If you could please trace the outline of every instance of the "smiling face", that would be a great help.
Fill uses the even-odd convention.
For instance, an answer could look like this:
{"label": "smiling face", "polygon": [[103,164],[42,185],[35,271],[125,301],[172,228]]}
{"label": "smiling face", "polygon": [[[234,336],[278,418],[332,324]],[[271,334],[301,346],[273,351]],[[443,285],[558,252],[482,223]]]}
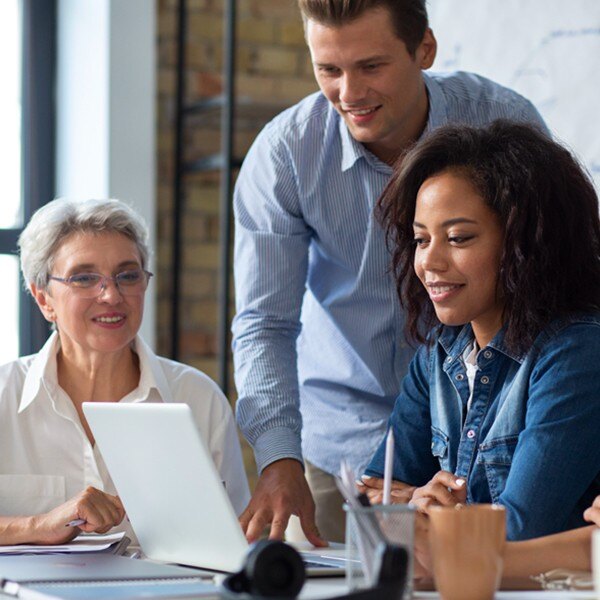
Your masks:
{"label": "smiling face", "polygon": [[[51,281],[45,290],[38,290],[32,284],[32,293],[45,317],[57,325],[64,353],[113,353],[126,349],[139,330],[143,314],[144,294],[134,295],[122,295],[112,281],[107,281],[106,287],[97,298],[82,298],[76,290],[58,281]],[[141,268],[141,258],[136,244],[124,235],[117,233],[77,233],[68,237],[55,252],[51,275],[66,278],[76,274],[93,272],[113,276],[122,271]]]}
{"label": "smiling face", "polygon": [[321,90],[344,120],[352,136],[382,160],[391,163],[407,145],[417,139],[425,127],[428,111],[428,99],[421,71],[430,67],[435,57],[436,43],[430,29],[412,57],[408,52],[405,44],[395,33],[389,11],[385,7],[367,11],[349,23],[334,27],[308,20],[306,26],[306,34],[316,78]]}
{"label": "smiling face", "polygon": [[502,326],[502,303],[497,292],[497,282],[501,258],[504,232],[498,217],[486,204],[479,193],[466,177],[457,172],[445,171],[426,180],[421,186],[417,196],[414,221],[414,233],[416,246],[414,264],[416,273],[428,292],[439,320],[446,325],[460,325],[471,322],[479,347],[486,346]]}

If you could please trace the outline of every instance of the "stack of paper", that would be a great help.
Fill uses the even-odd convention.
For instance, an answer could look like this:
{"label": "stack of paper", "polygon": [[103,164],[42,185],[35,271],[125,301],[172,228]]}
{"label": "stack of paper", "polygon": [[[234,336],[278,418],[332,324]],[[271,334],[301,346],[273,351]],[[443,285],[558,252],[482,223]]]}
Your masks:
{"label": "stack of paper", "polygon": [[26,545],[0,546],[0,555],[15,554],[40,554],[63,553],[96,552],[108,552],[117,554],[121,554],[125,549],[129,542],[129,538],[126,538],[124,532],[118,532],[107,534],[81,534],[67,544],[53,545]]}

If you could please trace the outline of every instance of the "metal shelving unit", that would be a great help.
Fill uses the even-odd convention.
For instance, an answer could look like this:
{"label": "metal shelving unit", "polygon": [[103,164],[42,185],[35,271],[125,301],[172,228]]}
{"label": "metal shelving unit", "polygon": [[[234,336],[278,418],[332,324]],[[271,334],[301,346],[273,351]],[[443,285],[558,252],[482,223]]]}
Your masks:
{"label": "metal shelving unit", "polygon": [[[173,242],[173,298],[171,318],[171,357],[176,360],[179,356],[180,328],[179,308],[181,296],[182,244],[181,229],[185,203],[183,179],[188,174],[212,171],[220,171],[220,210],[219,233],[220,257],[218,295],[218,382],[226,396],[229,392],[228,361],[230,313],[231,257],[231,230],[233,171],[241,165],[241,159],[234,157],[235,86],[234,82],[236,41],[235,36],[236,14],[236,0],[225,0],[224,6],[223,65],[223,93],[218,96],[186,105],[185,77],[187,68],[186,43],[188,32],[188,11],[187,0],[179,0],[178,12],[177,67],[174,197]],[[184,162],[184,133],[189,117],[220,109],[221,152],[188,163]]]}

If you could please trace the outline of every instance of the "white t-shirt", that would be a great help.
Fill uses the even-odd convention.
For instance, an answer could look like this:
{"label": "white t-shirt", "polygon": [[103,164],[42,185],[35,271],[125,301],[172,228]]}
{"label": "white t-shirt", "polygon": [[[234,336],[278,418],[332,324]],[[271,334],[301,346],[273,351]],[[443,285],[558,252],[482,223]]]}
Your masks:
{"label": "white t-shirt", "polygon": [[[42,514],[71,498],[90,485],[114,495],[116,490],[98,449],[90,444],[74,406],[67,394],[58,384],[56,355],[60,347],[59,334],[54,333],[38,354],[21,358],[0,367],[0,516]],[[139,357],[140,379],[138,387],[119,402],[181,402],[190,406],[200,434],[206,443],[231,499],[235,511],[239,515],[248,503],[250,495],[235,424],[230,406],[219,388],[208,376],[193,368],[155,355],[138,335],[133,343],[133,348]]]}

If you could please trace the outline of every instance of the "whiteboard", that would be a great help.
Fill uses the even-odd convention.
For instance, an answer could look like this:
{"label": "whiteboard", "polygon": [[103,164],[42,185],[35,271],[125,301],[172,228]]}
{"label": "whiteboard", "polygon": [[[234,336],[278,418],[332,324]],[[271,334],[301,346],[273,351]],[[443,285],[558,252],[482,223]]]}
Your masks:
{"label": "whiteboard", "polygon": [[428,0],[430,24],[438,41],[438,52],[432,71],[464,70],[477,73],[515,90],[533,102],[545,120],[557,140],[571,148],[590,172],[600,191],[600,125],[598,120],[600,87],[600,2],[595,0],[461,0]]}

